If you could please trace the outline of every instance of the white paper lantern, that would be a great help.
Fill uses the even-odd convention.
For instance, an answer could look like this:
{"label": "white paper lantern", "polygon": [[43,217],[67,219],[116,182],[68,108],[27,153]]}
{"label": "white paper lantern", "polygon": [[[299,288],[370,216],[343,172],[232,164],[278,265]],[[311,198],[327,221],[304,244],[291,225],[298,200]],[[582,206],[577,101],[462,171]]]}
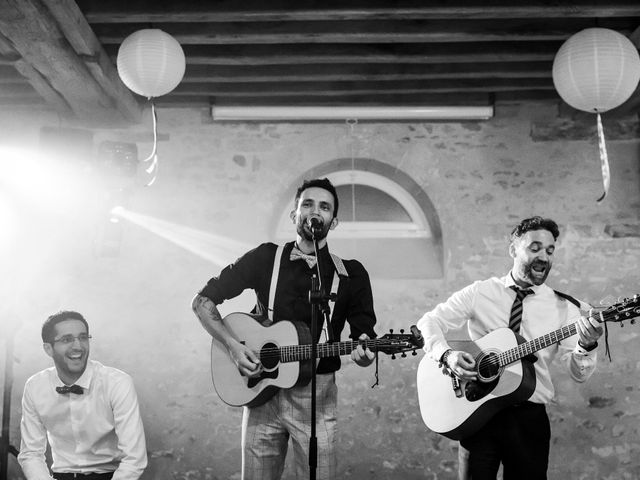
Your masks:
{"label": "white paper lantern", "polygon": [[117,57],[117,69],[120,77],[124,84],[134,92],[147,98],[163,96],[173,90],[180,82],[184,75],[186,63],[184,53],[178,41],[164,31],[157,29],[144,29],[135,32],[127,37],[120,46]]}
{"label": "white paper lantern", "polygon": [[568,104],[577,109],[593,113],[603,113],[624,103],[634,91],[640,79],[640,57],[636,48],[628,38],[613,30],[601,28],[589,28],[572,35],[558,50],[553,63],[553,79],[555,87],[561,98]]}

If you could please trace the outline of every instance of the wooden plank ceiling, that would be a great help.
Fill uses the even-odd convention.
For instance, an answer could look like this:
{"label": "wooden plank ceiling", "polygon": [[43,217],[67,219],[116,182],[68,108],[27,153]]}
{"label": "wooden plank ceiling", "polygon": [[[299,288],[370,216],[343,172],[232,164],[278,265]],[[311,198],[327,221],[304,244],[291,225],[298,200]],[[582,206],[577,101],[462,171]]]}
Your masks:
{"label": "wooden plank ceiling", "polygon": [[[99,123],[138,122],[144,100],[123,86],[114,67],[118,48],[126,36],[142,28],[159,28],[174,36],[184,48],[188,66],[182,83],[171,93],[155,100],[158,106],[205,107],[212,105],[389,105],[486,105],[498,102],[560,101],[552,82],[551,67],[556,52],[565,40],[582,29],[594,26],[615,29],[640,45],[640,4],[639,0],[511,1],[472,0],[406,1],[371,0],[361,1],[242,1],[76,0],[0,0],[0,105],[30,108],[51,107],[62,115]],[[618,112],[636,114],[640,109],[640,88]]]}

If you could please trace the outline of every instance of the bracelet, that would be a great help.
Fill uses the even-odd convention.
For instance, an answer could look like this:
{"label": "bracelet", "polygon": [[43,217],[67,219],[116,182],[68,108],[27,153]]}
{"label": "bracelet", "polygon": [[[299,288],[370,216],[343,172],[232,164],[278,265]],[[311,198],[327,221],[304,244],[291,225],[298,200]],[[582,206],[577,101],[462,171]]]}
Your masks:
{"label": "bracelet", "polygon": [[596,342],[592,345],[588,347],[583,346],[580,341],[579,339],[578,342],[577,341],[579,347],[588,352],[589,352],[597,348],[598,347],[598,343]]}
{"label": "bracelet", "polygon": [[440,359],[440,364],[445,366],[448,367],[448,359],[449,355],[454,351],[451,349],[447,349],[442,355]]}

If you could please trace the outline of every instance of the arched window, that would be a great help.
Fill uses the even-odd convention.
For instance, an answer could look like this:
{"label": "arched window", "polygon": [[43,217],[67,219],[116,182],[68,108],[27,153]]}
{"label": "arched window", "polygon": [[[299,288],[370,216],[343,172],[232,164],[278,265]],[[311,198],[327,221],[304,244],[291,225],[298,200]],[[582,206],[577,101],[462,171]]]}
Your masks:
{"label": "arched window", "polygon": [[[368,159],[357,159],[346,168],[340,169],[340,159],[307,173],[303,178],[328,177],[336,187],[339,200],[338,227],[329,234],[329,245],[332,252],[345,259],[354,258],[360,260],[372,276],[383,278],[439,278],[443,277],[441,239],[439,222],[431,203],[422,189],[408,176],[386,164]],[[274,237],[277,243],[291,241],[293,229],[289,215],[293,205],[293,193],[280,213]]]}

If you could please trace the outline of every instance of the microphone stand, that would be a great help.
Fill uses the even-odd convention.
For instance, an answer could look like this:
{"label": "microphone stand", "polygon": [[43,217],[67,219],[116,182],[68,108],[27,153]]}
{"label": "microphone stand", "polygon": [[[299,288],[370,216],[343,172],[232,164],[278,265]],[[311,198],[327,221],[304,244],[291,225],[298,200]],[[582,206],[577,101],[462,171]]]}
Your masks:
{"label": "microphone stand", "polygon": [[310,480],[316,480],[317,458],[316,416],[316,393],[317,389],[316,376],[316,368],[317,346],[316,340],[318,336],[318,309],[322,310],[325,315],[327,312],[326,306],[327,299],[322,290],[322,274],[320,264],[318,241],[316,237],[317,228],[310,228],[312,235],[316,260],[316,267],[317,273],[312,276],[312,281],[311,290],[309,294],[309,301],[311,305],[311,336],[312,340],[311,349],[312,366],[311,381],[311,429],[309,445],[309,456]]}

